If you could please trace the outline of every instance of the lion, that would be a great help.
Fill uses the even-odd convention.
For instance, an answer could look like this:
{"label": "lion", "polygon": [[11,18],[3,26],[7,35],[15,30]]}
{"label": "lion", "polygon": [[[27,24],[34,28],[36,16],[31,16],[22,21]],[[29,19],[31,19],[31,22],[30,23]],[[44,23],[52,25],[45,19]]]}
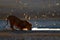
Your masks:
{"label": "lion", "polygon": [[24,30],[22,29],[27,28],[27,30],[31,30],[32,26],[33,25],[26,20],[22,20],[16,17],[16,16],[11,15],[7,17],[7,21],[8,20],[10,24],[10,28],[13,30],[15,30],[13,26],[15,26],[20,30]]}

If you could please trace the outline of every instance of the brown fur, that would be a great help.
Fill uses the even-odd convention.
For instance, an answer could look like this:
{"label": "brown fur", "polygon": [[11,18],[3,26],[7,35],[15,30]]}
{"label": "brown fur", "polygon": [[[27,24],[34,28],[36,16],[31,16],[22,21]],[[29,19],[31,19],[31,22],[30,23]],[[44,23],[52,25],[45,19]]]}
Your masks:
{"label": "brown fur", "polygon": [[25,29],[23,28],[28,28],[26,29],[31,30],[32,26],[32,24],[25,20],[22,20],[18,18],[15,16],[11,16],[13,15],[9,16],[8,15],[7,19],[10,23],[10,27],[11,27],[13,31],[14,29],[13,25],[14,26],[15,26],[21,30]]}

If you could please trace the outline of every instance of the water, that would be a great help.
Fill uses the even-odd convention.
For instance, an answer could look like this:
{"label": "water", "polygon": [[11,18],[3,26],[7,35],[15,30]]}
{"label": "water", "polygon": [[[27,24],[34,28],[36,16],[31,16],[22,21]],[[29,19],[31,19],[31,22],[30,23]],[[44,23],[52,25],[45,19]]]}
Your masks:
{"label": "water", "polygon": [[[0,31],[0,33],[4,34],[3,33],[6,34],[7,33],[7,35],[0,36],[0,40],[60,40],[60,37],[59,36],[46,36],[44,35],[44,36],[40,36],[38,34],[35,34],[39,36],[35,36],[33,33],[35,32],[35,33],[37,33],[37,31],[36,32],[35,31],[10,31],[8,30],[8,31],[7,30],[5,32],[3,31],[2,32]],[[38,27],[37,28],[60,28],[60,21],[59,20],[31,20],[29,22],[31,22],[33,26],[32,26],[32,28]],[[6,20],[0,20],[0,30],[3,30],[7,28],[10,28],[9,21],[8,24],[8,25]],[[55,33],[58,33],[58,32],[56,32],[55,31],[53,32],[52,31],[50,32],[49,30],[48,33],[51,33],[51,32],[55,34]],[[34,36],[28,36],[30,32],[32,35],[34,35]],[[27,36],[23,36],[25,33],[28,34]],[[40,33],[44,33],[42,31],[39,31],[38,33],[40,32]],[[21,35],[19,36],[18,34],[23,34],[22,36]],[[44,31],[45,33],[46,31]],[[10,33],[9,35],[8,33]],[[11,34],[11,36],[9,36]],[[13,36],[13,34],[15,35]],[[60,32],[60,31],[59,31]],[[23,33],[24,33],[24,34]],[[18,35],[18,36],[17,36]]]}
{"label": "water", "polygon": [[[32,28],[60,28],[60,20],[45,20],[41,19],[39,20],[30,20],[29,22],[33,23],[32,24]],[[7,25],[7,21],[5,20],[0,20],[0,30],[7,29],[5,28],[10,28],[9,21]]]}

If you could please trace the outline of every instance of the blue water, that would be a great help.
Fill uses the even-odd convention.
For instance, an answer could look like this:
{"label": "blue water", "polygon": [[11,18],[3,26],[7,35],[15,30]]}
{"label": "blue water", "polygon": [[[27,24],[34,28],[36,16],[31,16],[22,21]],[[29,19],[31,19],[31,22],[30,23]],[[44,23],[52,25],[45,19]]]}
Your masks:
{"label": "blue water", "polygon": [[[58,20],[30,20],[29,22],[33,23],[32,24],[32,28],[36,28],[34,27],[41,28],[60,28],[60,21]],[[0,20],[0,30],[7,28],[10,28],[9,22],[8,25],[6,20]]]}

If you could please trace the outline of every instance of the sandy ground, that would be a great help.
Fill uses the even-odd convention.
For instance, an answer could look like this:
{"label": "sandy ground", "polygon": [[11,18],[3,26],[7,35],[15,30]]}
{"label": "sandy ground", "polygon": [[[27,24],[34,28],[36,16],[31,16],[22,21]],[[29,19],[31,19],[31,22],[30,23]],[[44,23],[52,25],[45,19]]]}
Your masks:
{"label": "sandy ground", "polygon": [[9,31],[0,31],[0,40],[19,40],[17,39],[22,40],[39,40],[37,39],[41,40],[39,39],[44,39],[48,40],[48,38],[51,40],[55,40],[53,39],[58,40],[60,39],[60,32],[58,31],[59,32],[52,31],[54,32],[49,31],[51,32],[47,31],[11,31],[7,30]]}
{"label": "sandy ground", "polygon": [[0,36],[60,36],[60,31],[15,31],[17,30],[13,31],[10,30],[6,31],[0,31]]}

